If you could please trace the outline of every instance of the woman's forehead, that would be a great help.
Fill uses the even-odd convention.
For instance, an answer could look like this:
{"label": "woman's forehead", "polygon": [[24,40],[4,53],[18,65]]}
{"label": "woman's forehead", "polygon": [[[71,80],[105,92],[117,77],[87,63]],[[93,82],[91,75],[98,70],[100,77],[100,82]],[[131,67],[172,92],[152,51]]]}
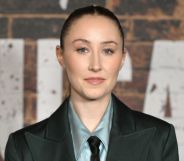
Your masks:
{"label": "woman's forehead", "polygon": [[98,15],[85,15],[76,20],[75,23],[72,24],[68,32],[68,37],[76,39],[88,37],[95,37],[97,38],[103,36],[104,38],[121,39],[120,33],[117,25],[109,18],[104,16]]}
{"label": "woman's forehead", "polygon": [[102,25],[104,23],[113,24],[111,25],[117,26],[115,22],[110,18],[106,16],[102,15],[94,14],[88,14],[84,15],[78,18],[74,21],[73,20],[72,26],[77,24],[79,25],[83,24],[81,25],[88,25],[92,23],[93,24],[100,24]]}

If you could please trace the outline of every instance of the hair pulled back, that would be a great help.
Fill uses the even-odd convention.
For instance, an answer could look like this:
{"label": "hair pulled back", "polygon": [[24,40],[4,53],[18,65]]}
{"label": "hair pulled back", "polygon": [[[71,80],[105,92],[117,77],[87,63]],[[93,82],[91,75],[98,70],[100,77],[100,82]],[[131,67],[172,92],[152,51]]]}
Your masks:
{"label": "hair pulled back", "polygon": [[118,19],[115,15],[114,13],[107,9],[103,7],[99,6],[88,6],[86,7],[80,8],[73,11],[66,20],[63,25],[60,36],[60,45],[61,49],[64,49],[64,40],[70,29],[70,28],[74,22],[75,21],[83,16],[88,15],[97,15],[104,16],[108,18],[114,22],[117,26],[118,27],[123,44],[122,45],[124,51],[124,33],[120,23]]}

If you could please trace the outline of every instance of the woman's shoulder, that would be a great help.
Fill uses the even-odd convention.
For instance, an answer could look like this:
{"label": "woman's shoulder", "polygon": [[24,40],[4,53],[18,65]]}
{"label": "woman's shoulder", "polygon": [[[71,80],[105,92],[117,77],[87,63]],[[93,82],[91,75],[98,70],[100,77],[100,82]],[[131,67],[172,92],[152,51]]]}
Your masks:
{"label": "woman's shoulder", "polygon": [[[26,135],[29,134],[42,137],[45,135],[46,128],[48,120],[49,119],[45,119],[45,120],[39,122],[28,126],[18,130],[10,134],[7,143],[5,153],[5,158],[8,157],[14,157],[13,153],[11,152],[15,152],[19,157],[23,155],[25,153],[27,153],[28,149],[27,144]],[[20,160],[20,159],[21,158],[17,159]]]}
{"label": "woman's shoulder", "polygon": [[164,145],[168,138],[173,138],[170,140],[176,140],[175,128],[174,127],[172,124],[164,120],[154,116],[144,113],[140,111],[136,111],[131,109],[128,106],[128,110],[129,109],[134,121],[134,124],[135,132],[142,132],[150,129],[151,131],[151,128],[154,136],[154,142],[161,141]]}
{"label": "woman's shoulder", "polygon": [[142,111],[138,111],[134,110],[134,109],[123,102],[115,96],[115,100],[116,106],[119,110],[117,111],[122,114],[121,117],[125,112],[128,116],[129,114],[129,117],[133,118],[134,123],[137,129],[138,128],[142,128],[146,129],[144,128],[154,127],[163,129],[164,128],[168,129],[169,128],[173,125],[164,120],[149,114],[147,114]]}
{"label": "woman's shoulder", "polygon": [[166,121],[162,119],[149,114],[143,113],[145,112],[137,111],[131,109],[133,115],[136,123],[137,124],[139,125],[140,124],[143,126],[149,126],[164,127],[169,127],[172,125]]}
{"label": "woman's shoulder", "polygon": [[25,127],[18,130],[12,133],[11,135],[17,139],[15,140],[22,140],[20,139],[24,138],[24,136],[26,133],[30,133],[38,136],[44,136],[46,130],[47,122],[48,124],[48,119],[48,118],[41,121]]}

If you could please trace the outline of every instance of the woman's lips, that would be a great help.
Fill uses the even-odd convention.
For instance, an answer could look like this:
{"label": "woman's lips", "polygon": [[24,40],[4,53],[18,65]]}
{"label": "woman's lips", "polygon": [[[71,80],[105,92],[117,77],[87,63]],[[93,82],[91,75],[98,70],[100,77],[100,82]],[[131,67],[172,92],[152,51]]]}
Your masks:
{"label": "woman's lips", "polygon": [[106,80],[104,78],[98,77],[92,77],[88,78],[84,79],[84,80],[93,85],[97,85],[102,83]]}

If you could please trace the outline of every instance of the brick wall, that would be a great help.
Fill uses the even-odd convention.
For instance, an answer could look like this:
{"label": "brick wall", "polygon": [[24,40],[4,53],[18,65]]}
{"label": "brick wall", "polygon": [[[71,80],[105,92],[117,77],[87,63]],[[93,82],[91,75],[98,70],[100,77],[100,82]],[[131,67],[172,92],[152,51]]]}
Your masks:
{"label": "brick wall", "polygon": [[[66,10],[62,9],[59,4],[59,0],[4,0],[0,0],[0,38],[23,38],[25,42],[24,92],[24,121],[25,125],[33,124],[36,120],[36,103],[37,99],[36,86],[37,75],[36,70],[37,66],[36,61],[37,51],[36,40],[40,38],[59,38],[60,30],[64,21],[67,16],[73,9],[93,3],[105,6],[115,12],[119,18],[123,27],[124,27],[126,34],[126,45],[129,51],[133,66],[133,80],[130,82],[118,82],[115,91],[116,95],[134,109],[142,111],[150,68],[150,63],[153,45],[154,40],[166,39],[167,40],[184,40],[184,1],[182,0],[116,0],[96,1],[68,0],[68,5]],[[0,161],[2,161],[1,157]]]}

